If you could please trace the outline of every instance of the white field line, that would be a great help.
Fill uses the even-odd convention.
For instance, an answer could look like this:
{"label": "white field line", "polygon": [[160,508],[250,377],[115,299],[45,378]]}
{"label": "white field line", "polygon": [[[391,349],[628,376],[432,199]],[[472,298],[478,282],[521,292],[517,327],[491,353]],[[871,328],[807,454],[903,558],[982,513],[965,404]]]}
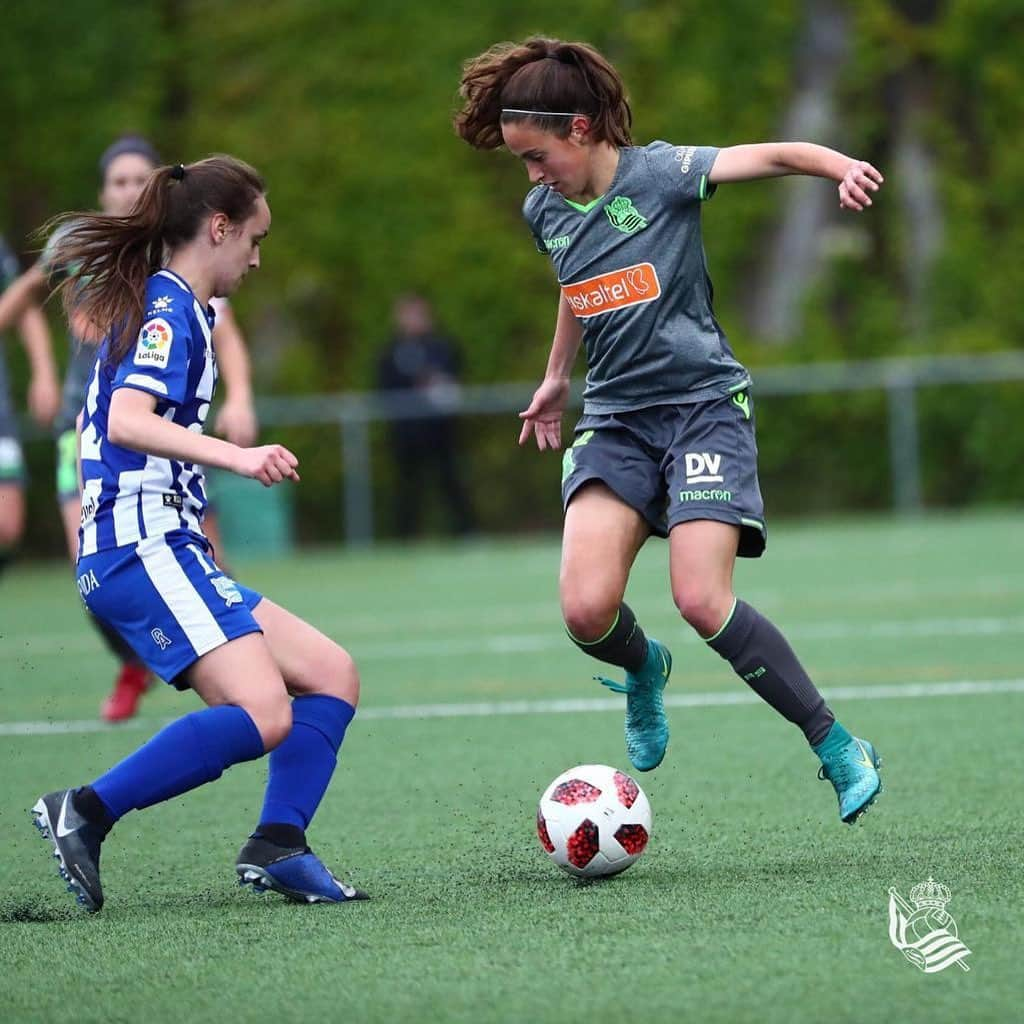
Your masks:
{"label": "white field line", "polygon": [[[362,709],[358,714],[359,720],[385,720],[505,716],[623,711],[623,698],[602,698],[458,703],[439,703]],[[1024,693],[1024,678],[997,680],[971,680],[889,684],[828,688],[829,701],[896,699],[927,699],[947,697]],[[153,729],[165,723],[164,719],[142,718],[115,725],[109,725],[97,720],[0,722],[0,736],[36,736],[121,731],[129,729]],[[713,692],[665,695],[664,702],[668,707],[699,708],[761,704],[761,699],[748,689],[731,692]]]}
{"label": "white field line", "polygon": [[[469,631],[459,641],[446,638],[408,642],[364,643],[354,639],[348,641],[339,630],[339,640],[358,661],[397,661],[430,657],[461,657],[480,653],[493,655],[551,651],[565,648],[569,642],[557,624],[542,632],[481,633]],[[895,620],[863,623],[849,622],[804,623],[785,627],[785,635],[796,640],[900,640],[908,638],[987,637],[1024,634],[1024,617],[978,617],[941,619]],[[97,652],[101,649],[100,641],[90,633],[36,634],[0,638],[0,661],[30,660],[34,657]],[[679,620],[666,627],[677,629],[670,645],[698,643],[697,636]],[[664,638],[665,632],[654,629],[649,631]]]}

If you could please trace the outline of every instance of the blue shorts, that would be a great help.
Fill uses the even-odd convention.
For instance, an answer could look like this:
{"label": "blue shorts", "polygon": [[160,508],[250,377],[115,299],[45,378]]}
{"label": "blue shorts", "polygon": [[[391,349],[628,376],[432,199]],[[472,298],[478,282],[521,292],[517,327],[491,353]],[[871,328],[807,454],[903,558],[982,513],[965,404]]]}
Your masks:
{"label": "blue shorts", "polygon": [[252,612],[263,596],[235,582],[212,562],[208,541],[194,534],[183,531],[144,539],[137,544],[102,551],[78,559],[77,580],[81,595],[90,612],[117,631],[152,671],[181,690],[190,684],[180,676],[203,655],[231,640],[261,630]]}
{"label": "blue shorts", "polygon": [[563,453],[562,502],[566,509],[574,494],[588,481],[599,480],[644,518],[652,533],[663,538],[679,523],[696,520],[715,520],[740,527],[738,555],[758,558],[764,551],[767,533],[758,476],[753,403],[747,390],[737,394],[699,403],[652,407],[629,412],[583,416],[576,426],[574,444]]}

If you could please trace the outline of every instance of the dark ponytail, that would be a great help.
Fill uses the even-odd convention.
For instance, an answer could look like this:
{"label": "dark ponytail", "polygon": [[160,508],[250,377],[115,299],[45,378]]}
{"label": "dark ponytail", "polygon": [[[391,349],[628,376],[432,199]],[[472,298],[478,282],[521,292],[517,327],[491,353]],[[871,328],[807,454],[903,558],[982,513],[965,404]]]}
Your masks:
{"label": "dark ponytail", "polygon": [[501,123],[528,122],[565,139],[571,131],[571,119],[564,114],[581,114],[590,117],[592,139],[616,146],[631,146],[632,116],[621,77],[613,66],[591,45],[533,36],[522,43],[499,43],[464,65],[459,94],[465,102],[453,121],[457,134],[476,149],[494,149],[503,145]]}
{"label": "dark ponytail", "polygon": [[142,321],[147,278],[165,265],[167,253],[195,238],[208,217],[221,212],[234,223],[241,223],[252,214],[257,200],[266,190],[263,180],[251,166],[230,156],[216,155],[193,164],[160,167],[152,173],[130,213],[125,218],[95,213],[70,213],[54,219],[43,230],[59,229],[49,262],[51,266],[65,268],[67,276],[58,286],[67,313],[86,320],[99,335],[111,335],[106,358],[116,365],[135,343]]}

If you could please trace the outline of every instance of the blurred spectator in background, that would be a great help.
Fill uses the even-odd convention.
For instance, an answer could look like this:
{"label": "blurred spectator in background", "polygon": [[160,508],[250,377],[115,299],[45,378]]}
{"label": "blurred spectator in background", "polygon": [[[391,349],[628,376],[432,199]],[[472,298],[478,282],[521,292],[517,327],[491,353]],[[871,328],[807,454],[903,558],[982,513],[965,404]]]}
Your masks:
{"label": "blurred spectator in background", "polygon": [[[19,431],[9,390],[2,340],[0,340],[0,574],[12,550],[21,538],[25,522],[24,481],[25,475]],[[33,303],[27,303],[12,321],[17,324],[30,365],[31,372],[27,401],[30,413],[40,425],[48,425],[56,414],[59,406],[60,394],[47,323],[39,307]],[[0,235],[0,292],[18,277],[20,268],[16,256]]]}
{"label": "blurred spectator in background", "polygon": [[436,332],[432,310],[427,300],[416,293],[400,295],[393,306],[394,336],[378,362],[377,387],[383,391],[416,391],[415,406],[428,414],[423,418],[396,419],[390,423],[391,444],[398,472],[395,502],[395,523],[398,535],[404,538],[413,536],[419,531],[423,496],[432,478],[438,482],[454,533],[464,536],[475,529],[475,517],[460,474],[458,424],[453,412],[458,402],[460,363],[458,350],[449,339]]}

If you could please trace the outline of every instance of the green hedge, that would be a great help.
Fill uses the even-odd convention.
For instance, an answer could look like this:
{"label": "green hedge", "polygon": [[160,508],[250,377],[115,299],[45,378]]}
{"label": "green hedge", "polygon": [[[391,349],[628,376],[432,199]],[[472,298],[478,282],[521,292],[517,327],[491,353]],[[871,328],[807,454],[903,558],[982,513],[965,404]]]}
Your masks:
{"label": "green hedge", "polygon": [[[433,297],[441,322],[464,346],[467,377],[472,382],[536,379],[544,365],[557,296],[549,265],[534,252],[519,213],[526,175],[507,154],[476,154],[456,140],[449,127],[461,62],[496,40],[540,32],[591,41],[611,55],[628,81],[634,106],[636,138],[723,145],[775,138],[792,88],[792,58],[806,5],[794,1],[710,6],[690,0],[595,1],[570,14],[535,0],[503,5],[283,1],[257,6],[233,0],[163,0],[126,5],[112,0],[73,0],[61,6],[61,32],[53,33],[53,13],[41,5],[19,4],[6,11],[0,43],[0,101],[8,129],[0,172],[0,226],[16,245],[49,214],[95,201],[95,157],[112,136],[128,128],[150,133],[168,158],[187,160],[220,149],[255,162],[268,177],[274,221],[262,268],[236,300],[254,350],[258,386],[267,394],[368,387],[395,293],[417,287]],[[1024,221],[1016,213],[1024,185],[1024,153],[1013,132],[1024,114],[1024,73],[1018,50],[1023,18],[1014,0],[949,0],[935,25],[912,25],[893,2],[851,4],[853,50],[839,89],[842,146],[881,165],[889,184],[871,212],[854,220],[864,244],[823,264],[799,338],[769,347],[756,344],[744,326],[744,290],[785,185],[764,183],[724,188],[706,210],[706,242],[719,312],[739,356],[753,368],[770,363],[1019,347],[1024,336]],[[850,400],[766,400],[760,407],[764,480],[777,510],[885,507],[889,488],[885,460],[869,458],[862,434],[879,437],[880,396],[862,395]],[[927,332],[910,336],[900,256],[905,237],[890,158],[893,127],[886,89],[910,65],[926,68],[932,94],[925,134],[935,154],[946,225],[945,243],[929,289]],[[1018,500],[1021,488],[994,453],[1019,448],[1020,428],[965,392],[922,396],[927,501]],[[488,527],[506,529],[557,521],[557,468],[515,449],[512,424],[470,424],[474,487]],[[295,436],[306,467],[298,507],[300,537],[319,540],[339,537],[339,467],[333,441],[310,431]],[[46,506],[49,477],[45,447],[32,446],[33,502]],[[60,545],[56,522],[33,517],[31,543],[41,550]],[[386,453],[380,443],[380,487],[387,491]],[[537,495],[553,495],[548,515]],[[966,492],[952,482],[975,479]]]}

